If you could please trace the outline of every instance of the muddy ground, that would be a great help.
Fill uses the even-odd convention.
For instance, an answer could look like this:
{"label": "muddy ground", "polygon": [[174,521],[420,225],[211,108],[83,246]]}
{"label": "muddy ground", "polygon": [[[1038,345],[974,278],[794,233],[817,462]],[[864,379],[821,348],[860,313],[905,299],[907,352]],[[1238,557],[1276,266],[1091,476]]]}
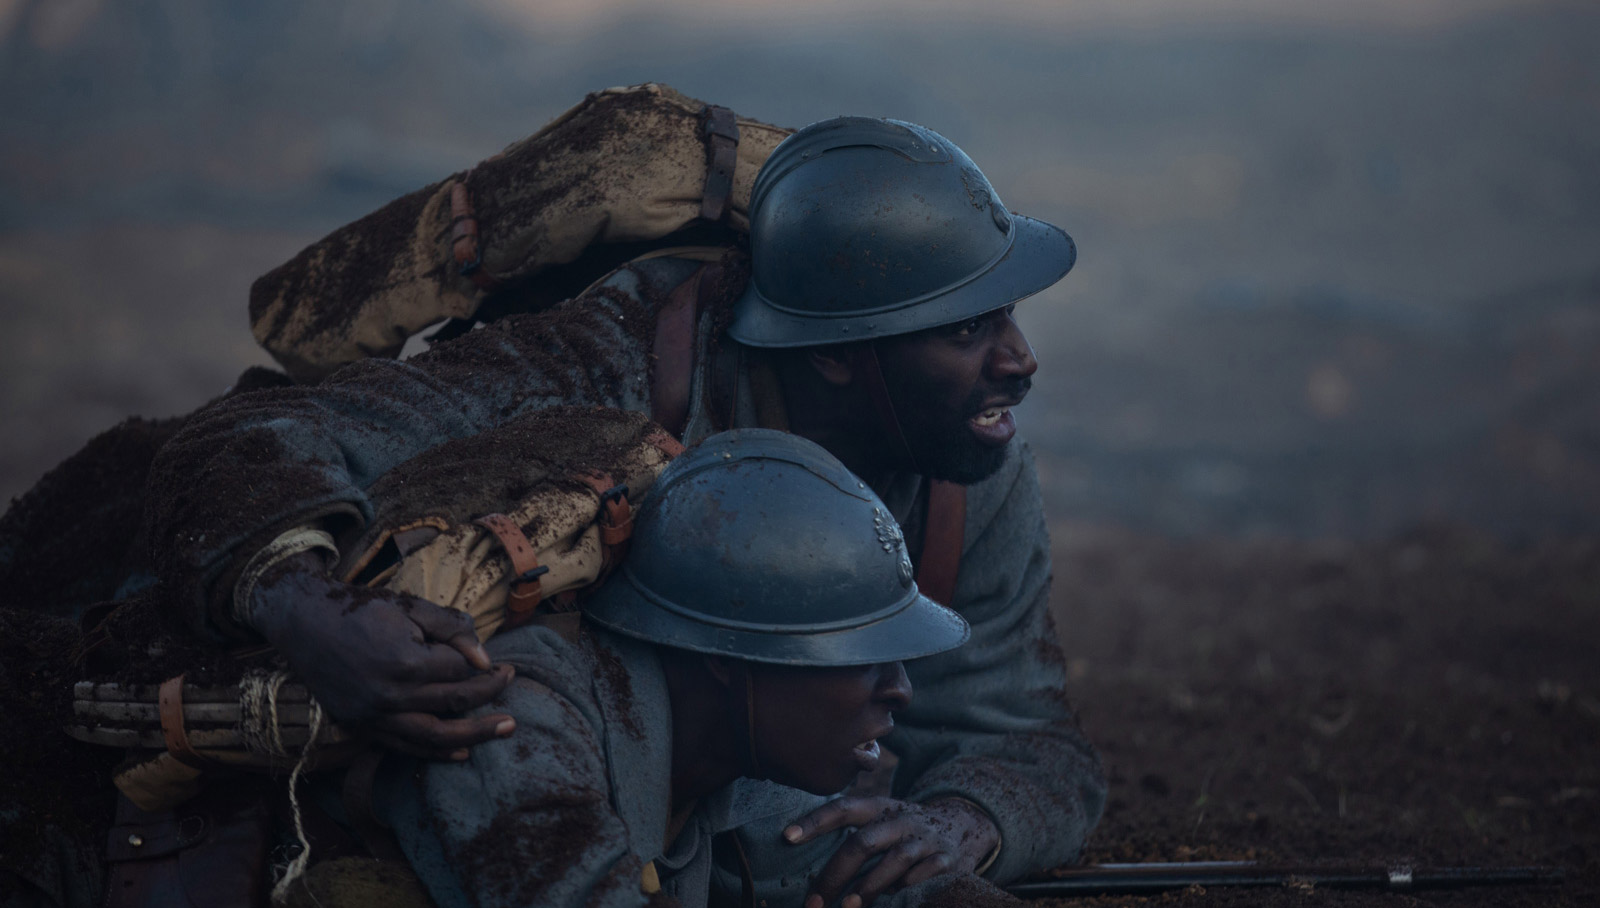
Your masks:
{"label": "muddy ground", "polygon": [[[1560,865],[1568,872],[1563,886],[1408,894],[1283,890],[1193,890],[1149,900],[1165,904],[1382,905],[1600,905],[1600,562],[1600,538],[1570,538],[1511,546],[1460,528],[1429,528],[1368,544],[1267,541],[1180,541],[1066,524],[1055,529],[1055,599],[1082,721],[1104,756],[1111,787],[1109,807],[1087,850],[1090,861],[1264,860],[1433,865]],[[1129,897],[1106,904],[1142,904]]]}

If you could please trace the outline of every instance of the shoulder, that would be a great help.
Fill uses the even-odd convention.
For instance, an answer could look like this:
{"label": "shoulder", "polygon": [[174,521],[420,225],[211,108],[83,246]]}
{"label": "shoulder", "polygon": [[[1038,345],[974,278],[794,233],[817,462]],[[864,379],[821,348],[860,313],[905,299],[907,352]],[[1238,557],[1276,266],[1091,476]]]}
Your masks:
{"label": "shoulder", "polygon": [[1028,443],[1018,437],[1008,448],[1007,456],[1000,469],[990,477],[967,487],[967,526],[968,546],[982,534],[998,532],[1013,539],[1018,536],[1032,538],[1044,522],[1042,495],[1032,452]]}
{"label": "shoulder", "polygon": [[523,682],[532,682],[578,706],[595,725],[617,725],[628,731],[631,737],[641,737],[644,729],[659,724],[666,696],[660,663],[652,645],[616,634],[585,622],[582,631],[572,640],[546,625],[528,625],[499,633],[485,645],[494,662],[510,664]]}

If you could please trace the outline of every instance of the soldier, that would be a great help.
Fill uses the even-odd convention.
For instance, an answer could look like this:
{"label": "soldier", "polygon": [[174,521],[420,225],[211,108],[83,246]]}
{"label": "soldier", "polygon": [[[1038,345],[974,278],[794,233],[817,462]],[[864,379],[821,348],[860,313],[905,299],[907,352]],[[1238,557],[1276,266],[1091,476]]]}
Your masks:
{"label": "soldier", "polygon": [[[883,857],[854,895],[866,903],[931,858],[940,869],[977,870],[1002,883],[1073,859],[1103,808],[1105,781],[1064,697],[1064,667],[1047,608],[1050,557],[1036,474],[1009,411],[1024,398],[1038,363],[1011,314],[1014,303],[1056,282],[1074,264],[1075,246],[1060,228],[1008,212],[978,168],[952,143],[924,127],[848,116],[815,124],[787,139],[762,167],[751,202],[751,277],[731,312],[697,303],[694,289],[738,284],[734,261],[663,255],[626,265],[588,291],[547,312],[505,319],[402,363],[374,359],[348,367],[318,386],[240,395],[196,414],[160,455],[152,473],[147,528],[166,587],[193,608],[196,622],[221,639],[265,639],[281,650],[335,719],[368,725],[383,741],[418,755],[464,760],[472,745],[514,733],[515,717],[489,711],[463,718],[435,715],[492,700],[508,684],[460,615],[413,600],[380,600],[349,610],[343,586],[325,573],[339,546],[372,515],[363,490],[388,468],[446,439],[476,434],[528,411],[558,403],[603,405],[648,412],[692,442],[722,428],[762,425],[819,442],[876,491],[909,535],[921,575],[972,625],[972,644],[910,668],[921,696],[884,744],[899,760],[886,797],[841,797],[781,830],[796,848],[844,827],[855,829],[816,880],[810,904],[834,903],[872,858]],[[660,380],[675,352],[657,342],[674,323],[690,343],[681,382]],[[240,575],[262,576],[263,558],[274,560],[275,581],[236,595]]]}
{"label": "soldier", "polygon": [[[584,631],[565,636],[551,626],[528,625],[496,636],[486,644],[491,654],[517,670],[498,707],[518,722],[514,734],[475,747],[465,762],[420,762],[392,757],[380,771],[374,799],[416,873],[437,905],[635,905],[659,891],[685,905],[705,905],[714,882],[738,892],[781,843],[737,847],[724,834],[757,818],[795,809],[794,789],[832,795],[880,760],[879,743],[913,693],[901,661],[954,649],[968,636],[964,620],[916,591],[906,550],[881,501],[825,450],[793,435],[755,428],[718,434],[670,464],[638,513],[632,548],[618,573],[584,604]],[[329,905],[341,863],[314,868],[304,902]],[[905,881],[913,885],[936,875],[926,866]]]}

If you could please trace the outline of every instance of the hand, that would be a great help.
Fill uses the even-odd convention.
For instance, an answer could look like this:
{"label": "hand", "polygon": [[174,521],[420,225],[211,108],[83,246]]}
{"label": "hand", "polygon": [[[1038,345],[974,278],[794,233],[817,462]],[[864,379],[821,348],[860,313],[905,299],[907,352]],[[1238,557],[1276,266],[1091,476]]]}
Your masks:
{"label": "hand", "polygon": [[493,666],[467,614],[404,595],[341,583],[326,576],[315,553],[306,553],[287,559],[262,576],[254,588],[252,617],[257,630],[287,659],[292,669],[335,721],[369,728],[379,742],[406,753],[432,759],[465,760],[468,747],[513,733],[515,722],[505,714],[445,719],[436,714],[460,714],[489,702],[507,687],[514,673],[509,666]]}
{"label": "hand", "polygon": [[[944,799],[921,804],[880,797],[845,797],[823,804],[784,830],[784,838],[795,845],[841,828],[856,827],[812,883],[804,908],[824,908],[842,897],[841,908],[866,908],[880,895],[950,872],[972,872],[993,850],[1000,840],[998,831],[985,812],[959,799]],[[883,860],[862,876],[862,866],[880,854]]]}

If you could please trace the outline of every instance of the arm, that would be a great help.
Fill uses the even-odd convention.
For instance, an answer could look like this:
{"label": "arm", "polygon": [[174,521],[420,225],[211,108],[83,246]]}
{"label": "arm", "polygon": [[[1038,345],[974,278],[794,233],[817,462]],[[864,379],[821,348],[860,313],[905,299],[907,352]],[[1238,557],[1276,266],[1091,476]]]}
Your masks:
{"label": "arm", "polygon": [[439,906],[636,906],[646,902],[640,886],[643,861],[632,850],[628,828],[612,808],[603,719],[588,682],[589,670],[566,643],[548,629],[528,627],[497,637],[489,646],[497,658],[517,666],[518,674],[503,696],[504,707],[518,722],[514,736],[476,747],[467,762],[416,764],[386,767],[374,796],[409,860]]}
{"label": "arm", "polygon": [[245,560],[282,530],[298,524],[321,524],[338,531],[363,526],[374,511],[363,490],[386,470],[445,440],[472,435],[529,411],[558,403],[584,403],[642,410],[648,406],[648,344],[659,287],[639,288],[639,271],[621,269],[599,287],[547,313],[512,319],[467,335],[403,363],[374,359],[351,365],[320,385],[237,396],[198,412],[158,456],[150,478],[146,521],[158,568],[171,593],[199,627],[224,639],[253,639],[253,633],[232,618],[230,585]]}
{"label": "arm", "polygon": [[908,664],[916,695],[887,744],[901,759],[895,782],[896,796],[925,803],[953,796],[974,803],[994,820],[1001,837],[1000,851],[985,876],[1003,883],[1075,859],[1104,807],[1106,787],[1098,757],[1082,733],[1066,696],[1064,660],[1048,608],[1050,572],[1049,545],[1037,477],[1030,452],[1021,444],[998,475],[970,488],[966,539],[954,606],[972,625],[972,639],[958,650]]}

